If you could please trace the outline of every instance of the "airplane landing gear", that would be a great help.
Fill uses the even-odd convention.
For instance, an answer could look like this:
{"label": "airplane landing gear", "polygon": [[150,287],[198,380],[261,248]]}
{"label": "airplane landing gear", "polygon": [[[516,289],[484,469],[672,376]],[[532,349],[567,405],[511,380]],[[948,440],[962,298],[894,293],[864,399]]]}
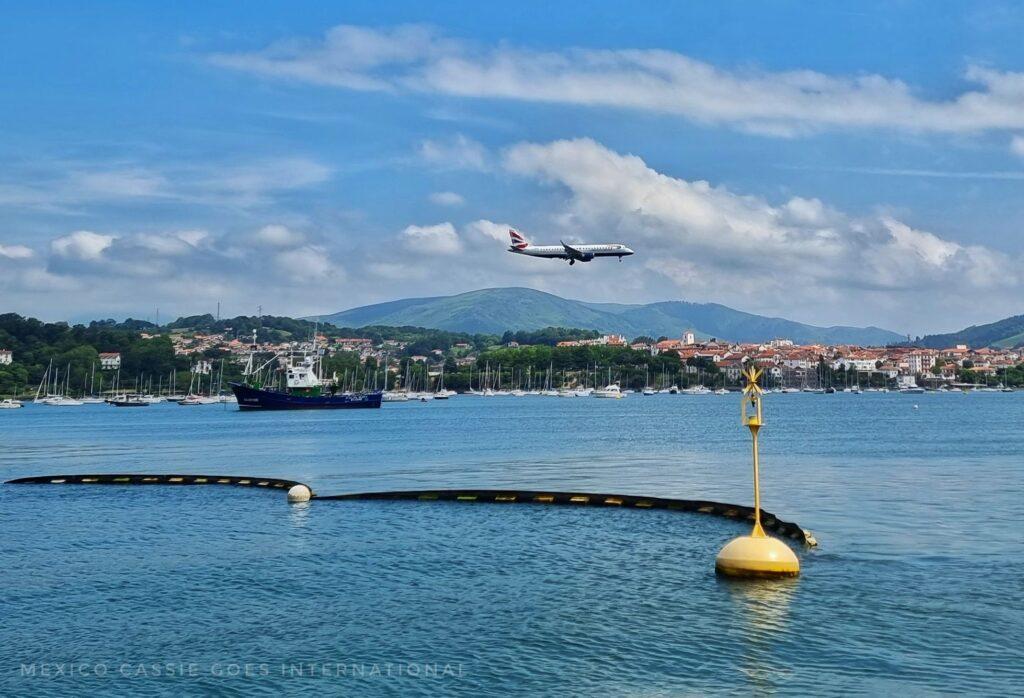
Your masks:
{"label": "airplane landing gear", "polygon": [[571,266],[575,264],[575,259],[570,259],[569,261],[569,265]]}

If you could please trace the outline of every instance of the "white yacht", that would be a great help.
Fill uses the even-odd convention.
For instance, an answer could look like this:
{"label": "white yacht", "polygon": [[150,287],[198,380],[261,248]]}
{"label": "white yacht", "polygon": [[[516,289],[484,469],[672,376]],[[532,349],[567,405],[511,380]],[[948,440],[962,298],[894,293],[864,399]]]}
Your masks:
{"label": "white yacht", "polygon": [[14,409],[21,408],[22,404],[20,401],[12,399],[4,399],[0,401],[0,409]]}
{"label": "white yacht", "polygon": [[608,385],[604,388],[593,391],[592,396],[596,398],[605,398],[618,399],[627,396],[622,391],[619,385],[614,383]]}
{"label": "white yacht", "polygon": [[84,404],[82,401],[62,395],[57,395],[55,396],[49,397],[42,401],[45,405],[54,406],[66,407],[69,406],[81,406]]}

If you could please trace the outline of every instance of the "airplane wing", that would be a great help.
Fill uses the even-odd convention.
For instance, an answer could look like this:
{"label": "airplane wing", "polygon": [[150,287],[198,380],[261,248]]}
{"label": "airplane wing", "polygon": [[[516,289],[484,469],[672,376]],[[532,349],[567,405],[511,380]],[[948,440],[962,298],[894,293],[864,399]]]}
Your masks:
{"label": "airplane wing", "polygon": [[582,252],[560,240],[560,243],[563,247],[566,253],[568,259],[583,259],[584,256]]}
{"label": "airplane wing", "polygon": [[594,259],[594,254],[589,252],[585,252],[567,244],[560,240],[560,241],[565,251],[566,258],[573,264],[577,261],[588,262]]}

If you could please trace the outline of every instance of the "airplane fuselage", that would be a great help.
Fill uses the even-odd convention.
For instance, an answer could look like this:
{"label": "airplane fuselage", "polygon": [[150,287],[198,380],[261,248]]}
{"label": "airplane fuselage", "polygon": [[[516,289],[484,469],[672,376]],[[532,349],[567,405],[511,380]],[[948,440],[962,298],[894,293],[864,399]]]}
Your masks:
{"label": "airplane fuselage", "polygon": [[584,244],[575,244],[571,245],[561,241],[559,245],[535,245],[528,243],[522,235],[515,230],[509,229],[511,245],[507,250],[512,253],[540,258],[559,259],[569,260],[570,266],[577,261],[588,262],[598,257],[618,257],[621,262],[622,257],[634,254],[633,250],[620,243]]}
{"label": "airplane fuselage", "polygon": [[597,257],[622,257],[634,254],[633,250],[621,244],[592,244],[588,245],[572,245],[569,252],[564,245],[545,245],[541,246],[531,245],[523,249],[509,248],[510,252],[523,255],[542,258],[561,259],[575,261],[588,262]]}

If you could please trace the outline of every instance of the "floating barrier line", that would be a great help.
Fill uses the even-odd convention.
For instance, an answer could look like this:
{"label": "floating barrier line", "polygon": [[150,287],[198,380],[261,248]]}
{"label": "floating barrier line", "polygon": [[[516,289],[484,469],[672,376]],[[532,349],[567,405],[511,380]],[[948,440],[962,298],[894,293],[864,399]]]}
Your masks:
{"label": "floating barrier line", "polygon": [[[616,494],[497,489],[430,489],[426,490],[405,490],[311,496],[318,501],[357,501],[380,500],[405,501],[441,501],[471,503],[558,505],[577,507],[603,507],[669,510],[714,515],[741,521],[754,521],[754,507],[709,501]],[[302,483],[290,480],[241,476],[194,475],[180,474],[80,474],[24,477],[8,481],[7,484],[189,485],[209,486],[214,485],[240,486],[255,489],[270,489],[287,490]],[[761,526],[779,535],[812,547],[818,545],[812,534],[794,523],[785,521],[768,512],[761,510]]]}
{"label": "floating barrier line", "polygon": [[5,484],[91,484],[124,485],[223,485],[270,489],[282,489],[287,490],[296,485],[304,484],[296,481],[273,478],[257,478],[246,476],[194,475],[173,473],[171,474],[93,474],[40,476],[26,477],[10,480]]}

